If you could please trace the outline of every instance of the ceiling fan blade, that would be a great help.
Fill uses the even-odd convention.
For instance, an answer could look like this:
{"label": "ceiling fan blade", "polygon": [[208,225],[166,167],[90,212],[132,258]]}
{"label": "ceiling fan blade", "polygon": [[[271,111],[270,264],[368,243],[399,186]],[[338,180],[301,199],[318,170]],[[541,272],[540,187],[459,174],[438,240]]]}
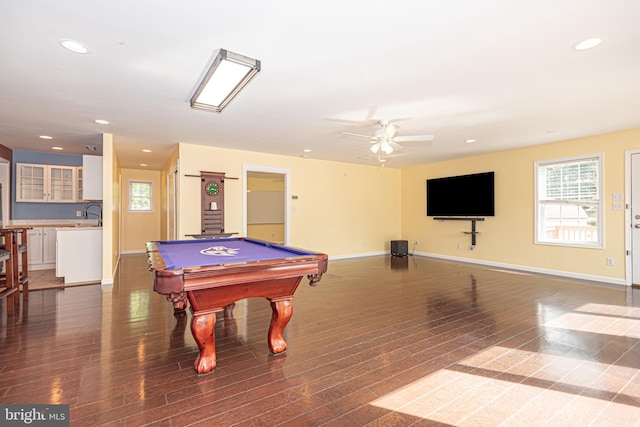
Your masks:
{"label": "ceiling fan blade", "polygon": [[372,140],[376,139],[370,135],[366,135],[354,133],[348,132],[340,132],[345,135],[361,137],[366,138]]}
{"label": "ceiling fan blade", "polygon": [[414,135],[410,136],[398,136],[393,138],[393,141],[398,143],[403,142],[429,142],[433,141],[434,137],[433,135]]}
{"label": "ceiling fan blade", "polygon": [[369,121],[374,121],[378,108],[378,106],[370,106],[366,116],[366,120]]}
{"label": "ceiling fan blade", "polygon": [[396,132],[398,128],[398,126],[392,123],[388,123],[384,125],[383,126],[383,136],[388,139],[394,138],[393,137]]}

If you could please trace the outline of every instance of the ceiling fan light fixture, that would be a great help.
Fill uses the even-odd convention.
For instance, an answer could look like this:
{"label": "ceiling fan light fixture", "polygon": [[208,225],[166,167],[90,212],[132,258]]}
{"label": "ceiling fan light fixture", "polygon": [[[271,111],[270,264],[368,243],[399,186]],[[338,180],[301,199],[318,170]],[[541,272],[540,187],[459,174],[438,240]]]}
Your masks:
{"label": "ceiling fan light fixture", "polygon": [[389,144],[385,142],[379,142],[374,144],[373,144],[370,149],[374,154],[378,154],[380,151],[385,154],[387,155],[392,154],[394,150],[392,146]]}
{"label": "ceiling fan light fixture", "polygon": [[198,86],[190,101],[192,108],[221,112],[235,97],[253,78],[261,70],[261,64],[259,60],[254,59],[223,49],[219,49],[213,61]]}
{"label": "ceiling fan light fixture", "polygon": [[393,147],[389,144],[385,142],[382,142],[381,145],[381,149],[386,155],[390,154],[394,151]]}

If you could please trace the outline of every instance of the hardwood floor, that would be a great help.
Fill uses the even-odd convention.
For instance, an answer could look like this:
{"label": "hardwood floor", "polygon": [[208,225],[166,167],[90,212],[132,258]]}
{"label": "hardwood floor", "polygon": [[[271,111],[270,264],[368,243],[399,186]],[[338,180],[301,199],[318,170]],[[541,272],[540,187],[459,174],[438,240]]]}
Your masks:
{"label": "hardwood floor", "polygon": [[164,296],[154,294],[144,255],[124,255],[112,290],[99,285],[33,291],[13,316],[7,317],[4,300],[0,305],[0,403],[69,404],[72,426],[448,426],[640,426],[640,291],[484,268],[418,257],[400,258],[381,257],[333,261],[317,288],[308,287],[305,278],[294,297],[294,314],[284,333],[289,348],[283,356],[271,356],[266,341],[271,311],[267,300],[253,299],[236,304],[233,321],[220,319],[216,325],[218,367],[212,374],[197,377],[192,366],[198,350],[189,330],[190,314],[176,317]]}

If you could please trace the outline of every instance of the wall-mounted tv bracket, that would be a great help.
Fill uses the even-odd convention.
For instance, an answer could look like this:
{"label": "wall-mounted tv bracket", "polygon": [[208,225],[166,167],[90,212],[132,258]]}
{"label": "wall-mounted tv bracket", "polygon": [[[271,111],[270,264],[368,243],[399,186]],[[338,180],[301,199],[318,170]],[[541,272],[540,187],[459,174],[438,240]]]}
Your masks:
{"label": "wall-mounted tv bracket", "polygon": [[471,221],[471,232],[463,231],[464,234],[470,234],[472,241],[470,248],[470,250],[474,250],[476,245],[476,235],[480,233],[476,229],[476,221],[484,221],[485,218],[477,218],[455,217],[434,217],[434,220],[441,221]]}

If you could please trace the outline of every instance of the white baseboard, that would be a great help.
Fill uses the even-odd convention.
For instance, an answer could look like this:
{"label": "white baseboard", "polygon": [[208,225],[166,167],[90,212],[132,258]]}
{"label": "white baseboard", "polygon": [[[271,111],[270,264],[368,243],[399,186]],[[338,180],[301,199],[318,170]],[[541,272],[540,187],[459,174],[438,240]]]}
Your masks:
{"label": "white baseboard", "polygon": [[532,273],[563,277],[582,280],[598,282],[617,285],[628,286],[624,279],[602,276],[591,275],[575,272],[557,270],[512,264],[493,262],[489,261],[472,259],[420,252],[415,252],[414,255],[441,259],[452,261],[476,264],[491,267],[495,267],[512,270],[523,271]]}
{"label": "white baseboard", "polygon": [[385,251],[380,251],[378,252],[372,252],[364,253],[350,254],[334,256],[329,256],[329,260],[335,260],[344,259],[357,258],[374,256],[385,255],[389,255],[389,252]]}

